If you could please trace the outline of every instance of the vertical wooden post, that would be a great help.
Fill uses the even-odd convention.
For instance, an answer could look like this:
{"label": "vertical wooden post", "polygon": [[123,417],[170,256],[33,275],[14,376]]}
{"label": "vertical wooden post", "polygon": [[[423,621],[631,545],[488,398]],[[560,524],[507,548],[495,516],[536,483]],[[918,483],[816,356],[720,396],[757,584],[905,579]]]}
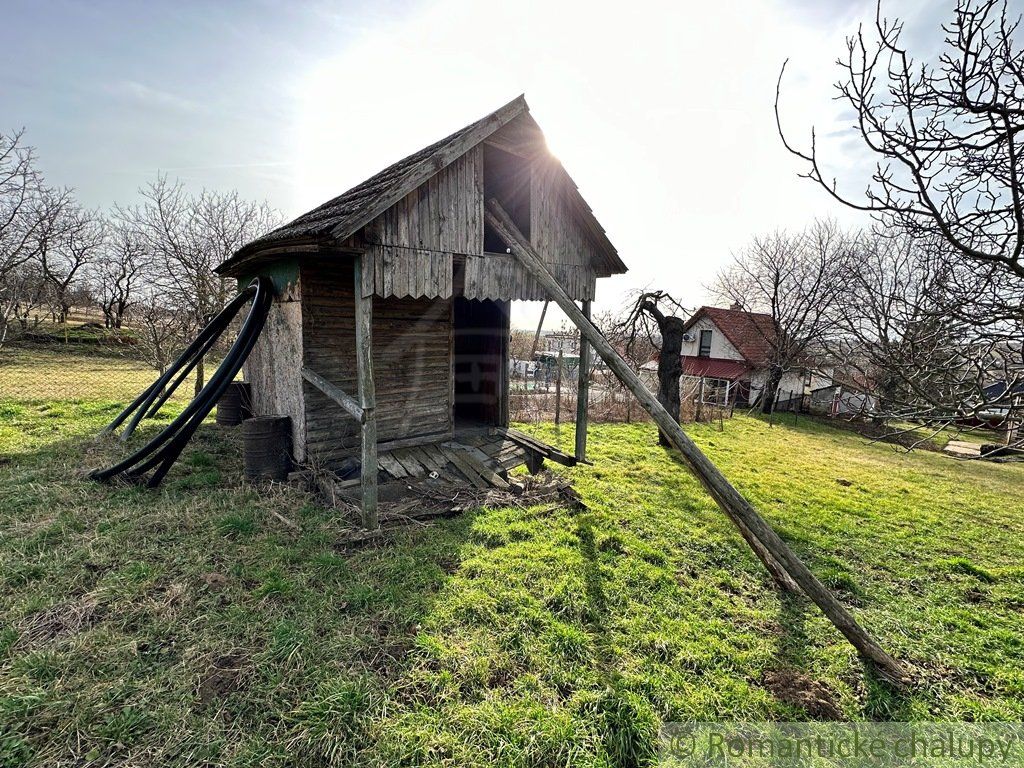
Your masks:
{"label": "vertical wooden post", "polygon": [[510,374],[509,367],[510,361],[511,305],[511,301],[498,302],[502,312],[502,334],[500,360],[501,369],[499,373],[500,388],[499,393],[499,413],[498,418],[499,426],[508,427],[510,419]]}
{"label": "vertical wooden post", "polygon": [[378,502],[377,479],[378,470],[377,453],[377,430],[375,410],[375,390],[372,361],[372,295],[364,296],[363,270],[366,263],[362,256],[356,255],[354,259],[354,283],[357,395],[365,416],[361,429],[361,465],[362,521],[364,527],[371,530],[378,528],[377,508]]}
{"label": "vertical wooden post", "polygon": [[[590,358],[590,345],[581,332],[579,344],[579,354],[577,386],[577,409],[575,425],[575,456],[578,461],[586,461],[586,453],[588,422]],[[583,300],[582,305],[583,316],[589,320],[591,316],[591,300]]]}
{"label": "vertical wooden post", "polygon": [[560,347],[558,354],[557,361],[556,384],[556,397],[554,421],[556,425],[560,425],[561,405],[561,392],[563,361],[563,353]]}

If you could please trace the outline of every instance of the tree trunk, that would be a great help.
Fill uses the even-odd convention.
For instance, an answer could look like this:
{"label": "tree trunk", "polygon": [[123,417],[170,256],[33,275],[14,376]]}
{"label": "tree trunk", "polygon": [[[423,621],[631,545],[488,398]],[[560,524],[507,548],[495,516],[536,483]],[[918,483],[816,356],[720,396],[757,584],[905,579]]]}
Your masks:
{"label": "tree trunk", "polygon": [[[681,352],[684,323],[680,318],[670,316],[662,319],[658,326],[662,336],[662,346],[658,367],[659,387],[657,396],[659,401],[677,423],[680,421],[680,378],[682,373]],[[669,448],[671,444],[665,433],[659,430],[659,444]]]}
{"label": "tree trunk", "polygon": [[769,371],[762,393],[761,413],[768,415],[774,412],[775,400],[782,376],[782,371],[774,366]]}
{"label": "tree trunk", "polygon": [[205,362],[203,358],[200,358],[195,368],[196,378],[194,390],[194,394],[197,396],[203,387],[205,375],[204,366]]}

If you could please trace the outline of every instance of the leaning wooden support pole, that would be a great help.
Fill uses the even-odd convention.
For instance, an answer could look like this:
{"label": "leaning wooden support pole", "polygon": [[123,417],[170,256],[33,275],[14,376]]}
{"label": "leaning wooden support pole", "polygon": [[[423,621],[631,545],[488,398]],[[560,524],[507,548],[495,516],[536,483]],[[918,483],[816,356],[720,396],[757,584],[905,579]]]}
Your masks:
{"label": "leaning wooden support pole", "polygon": [[815,576],[752,506],[731,484],[688,436],[568,295],[547,269],[543,261],[496,200],[490,198],[486,204],[486,220],[505,241],[523,266],[577,327],[619,379],[643,405],[726,515],[735,522],[741,533],[776,578],[781,576],[775,572],[779,566],[820,609],[862,656],[874,662],[880,674],[893,682],[905,683],[909,678],[902,665],[885,651],[857,622],[853,616]]}
{"label": "leaning wooden support pole", "polygon": [[532,363],[536,356],[539,343],[545,318],[549,303],[549,300],[545,300],[542,309],[537,328],[531,348],[530,357],[528,362]]}
{"label": "leaning wooden support pole", "polygon": [[361,465],[362,521],[364,527],[371,530],[378,528],[378,500],[377,477],[378,472],[376,415],[375,410],[375,390],[372,361],[372,296],[363,296],[362,285],[364,285],[362,272],[366,265],[362,257],[357,254],[354,258],[354,283],[356,362],[359,406],[363,417],[361,428]]}

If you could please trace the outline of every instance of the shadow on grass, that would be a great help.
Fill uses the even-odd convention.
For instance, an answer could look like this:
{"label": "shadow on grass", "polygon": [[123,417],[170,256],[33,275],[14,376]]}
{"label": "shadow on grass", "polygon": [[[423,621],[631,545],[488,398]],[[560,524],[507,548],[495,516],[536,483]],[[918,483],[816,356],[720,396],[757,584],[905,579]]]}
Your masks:
{"label": "shadow on grass", "polygon": [[[803,711],[815,719],[839,719],[842,714],[827,688],[806,675],[814,656],[807,630],[808,612],[819,610],[806,596],[781,593],[778,621],[780,629],[776,671],[766,674],[765,685],[780,701]],[[892,685],[879,676],[870,661],[862,660],[864,675],[863,716],[875,720],[905,720],[911,715],[911,700],[910,691]],[[852,576],[838,569],[836,558],[815,547],[809,539],[801,537],[795,546],[790,535],[790,547],[803,550],[796,553],[818,577],[834,582],[843,587],[856,599],[861,595]],[[796,424],[776,425],[802,431],[823,432],[827,428],[809,418]],[[680,468],[688,467],[677,451],[670,450],[669,455]],[[833,593],[837,584],[831,584]]]}
{"label": "shadow on grass", "polygon": [[[778,660],[777,667],[779,671],[766,677],[769,690],[783,702],[801,709],[815,720],[845,719],[828,688],[806,676],[802,671],[811,668],[810,641],[806,629],[808,612],[818,610],[805,596],[784,593],[780,595]],[[860,716],[874,721],[904,721],[912,719],[911,702],[911,689],[894,686],[879,675],[870,660],[860,659],[863,672],[863,692]]]}
{"label": "shadow on grass", "polygon": [[781,629],[778,653],[780,666],[798,669],[805,669],[810,661],[808,650],[809,640],[806,629],[808,611],[814,608],[805,597],[782,591],[780,598],[779,623]]}
{"label": "shadow on grass", "polygon": [[613,765],[622,766],[649,765],[657,755],[657,723],[649,708],[642,699],[630,690],[616,668],[608,624],[609,613],[600,558],[597,549],[592,521],[588,515],[580,516],[577,529],[584,566],[584,585],[588,610],[588,628],[594,644],[595,663],[604,692],[596,704],[603,726],[603,742]]}

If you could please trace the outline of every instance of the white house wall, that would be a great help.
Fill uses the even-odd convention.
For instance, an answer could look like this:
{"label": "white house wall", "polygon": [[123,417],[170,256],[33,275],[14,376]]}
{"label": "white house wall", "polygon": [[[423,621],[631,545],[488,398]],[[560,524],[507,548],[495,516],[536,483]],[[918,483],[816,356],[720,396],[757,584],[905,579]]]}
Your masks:
{"label": "white house wall", "polygon": [[687,331],[695,336],[692,342],[683,341],[681,353],[685,355],[698,356],[701,330],[712,330],[712,340],[710,357],[715,358],[742,361],[744,358],[721,331],[713,321],[706,317],[702,317]]}

